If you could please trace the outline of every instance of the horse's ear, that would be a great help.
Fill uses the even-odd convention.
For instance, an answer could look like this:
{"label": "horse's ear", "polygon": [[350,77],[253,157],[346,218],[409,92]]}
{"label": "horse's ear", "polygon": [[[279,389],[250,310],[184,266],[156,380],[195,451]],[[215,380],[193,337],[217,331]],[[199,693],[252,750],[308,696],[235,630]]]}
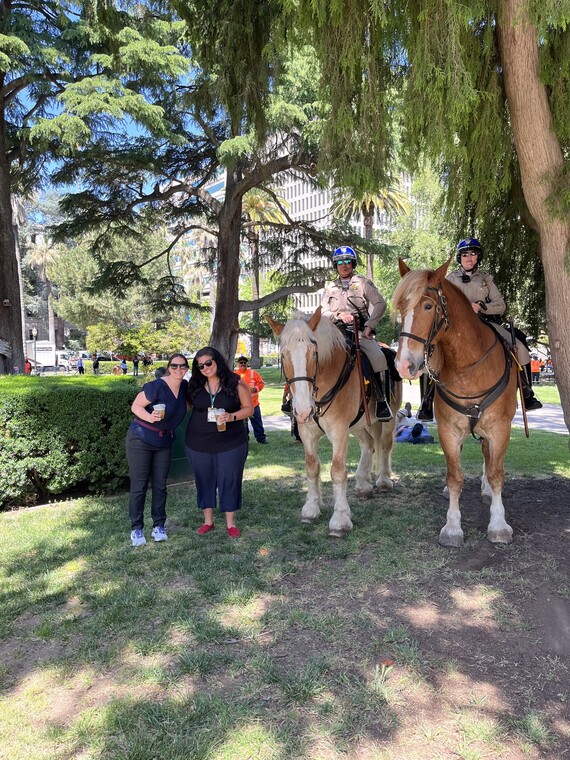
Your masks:
{"label": "horse's ear", "polygon": [[275,337],[279,337],[285,325],[274,320],[267,314],[263,316],[272,329]]}
{"label": "horse's ear", "polygon": [[398,260],[400,276],[402,277],[406,275],[407,273],[411,271],[409,267],[407,265],[402,258],[399,257]]}
{"label": "horse's ear", "polygon": [[453,256],[452,256],[438,268],[435,272],[438,282],[442,282],[445,278],[449,265],[453,259]]}
{"label": "horse's ear", "polygon": [[320,322],[322,309],[321,310],[321,306],[319,306],[308,322],[308,326],[310,327],[311,331],[314,331]]}

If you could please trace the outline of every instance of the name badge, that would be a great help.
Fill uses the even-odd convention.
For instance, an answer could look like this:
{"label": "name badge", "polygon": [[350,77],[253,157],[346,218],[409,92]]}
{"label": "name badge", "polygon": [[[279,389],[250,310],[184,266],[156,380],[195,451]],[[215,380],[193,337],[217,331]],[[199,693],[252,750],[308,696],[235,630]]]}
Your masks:
{"label": "name badge", "polygon": [[210,407],[207,412],[207,421],[210,422],[216,422],[216,409],[212,407]]}

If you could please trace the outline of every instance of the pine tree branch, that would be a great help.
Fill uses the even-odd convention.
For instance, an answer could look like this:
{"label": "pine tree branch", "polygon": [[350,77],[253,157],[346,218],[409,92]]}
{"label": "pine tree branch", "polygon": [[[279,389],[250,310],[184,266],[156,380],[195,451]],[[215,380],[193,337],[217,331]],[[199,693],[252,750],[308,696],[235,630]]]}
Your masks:
{"label": "pine tree branch", "polygon": [[313,293],[324,287],[324,280],[315,282],[311,284],[303,285],[297,285],[282,287],[271,293],[255,301],[250,301],[240,300],[238,303],[239,311],[247,312],[261,309],[285,297],[298,293]]}

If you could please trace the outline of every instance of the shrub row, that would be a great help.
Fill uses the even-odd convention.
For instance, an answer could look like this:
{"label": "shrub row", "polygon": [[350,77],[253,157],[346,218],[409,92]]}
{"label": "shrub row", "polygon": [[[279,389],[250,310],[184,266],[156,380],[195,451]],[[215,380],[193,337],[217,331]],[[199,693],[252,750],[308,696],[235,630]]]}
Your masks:
{"label": "shrub row", "polygon": [[100,492],[115,490],[123,484],[128,473],[124,445],[126,431],[132,419],[130,406],[141,386],[134,377],[20,377],[0,377],[0,508],[29,505],[72,489]]}

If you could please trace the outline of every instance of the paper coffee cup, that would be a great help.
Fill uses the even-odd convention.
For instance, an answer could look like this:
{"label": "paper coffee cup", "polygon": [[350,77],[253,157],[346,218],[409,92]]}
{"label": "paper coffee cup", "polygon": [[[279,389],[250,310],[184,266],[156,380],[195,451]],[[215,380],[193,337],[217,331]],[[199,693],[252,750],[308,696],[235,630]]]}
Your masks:
{"label": "paper coffee cup", "polygon": [[165,415],[165,404],[155,404],[153,407],[153,411],[156,412],[160,413],[161,419],[164,419]]}

